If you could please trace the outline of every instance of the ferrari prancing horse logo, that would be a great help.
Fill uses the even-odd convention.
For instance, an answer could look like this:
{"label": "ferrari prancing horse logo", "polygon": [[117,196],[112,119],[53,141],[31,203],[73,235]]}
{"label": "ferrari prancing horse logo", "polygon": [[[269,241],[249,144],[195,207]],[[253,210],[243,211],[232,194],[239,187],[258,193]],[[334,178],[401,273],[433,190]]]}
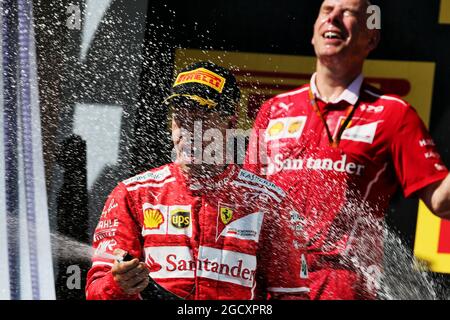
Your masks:
{"label": "ferrari prancing horse logo", "polygon": [[233,211],[231,208],[227,207],[220,207],[219,212],[220,210],[220,217],[222,222],[226,225],[230,222],[233,216]]}

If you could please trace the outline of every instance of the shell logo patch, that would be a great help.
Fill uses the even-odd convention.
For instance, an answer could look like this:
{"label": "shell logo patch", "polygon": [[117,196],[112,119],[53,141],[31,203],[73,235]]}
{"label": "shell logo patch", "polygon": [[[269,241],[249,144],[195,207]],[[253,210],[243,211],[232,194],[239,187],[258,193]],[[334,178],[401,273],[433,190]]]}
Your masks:
{"label": "shell logo patch", "polygon": [[154,209],[146,209],[144,212],[144,222],[145,228],[152,230],[157,229],[164,223],[164,217],[160,210]]}
{"label": "shell logo patch", "polygon": [[278,135],[283,131],[284,127],[284,126],[283,122],[277,122],[268,129],[269,136],[274,137]]}
{"label": "shell logo patch", "polygon": [[288,133],[290,134],[294,134],[300,130],[301,130],[303,123],[302,121],[295,121],[291,123],[288,128]]}
{"label": "shell logo patch", "polygon": [[296,117],[291,117],[285,118],[271,119],[266,131],[266,141],[285,139],[295,139],[299,138],[302,134],[307,120],[307,116],[300,116]]}

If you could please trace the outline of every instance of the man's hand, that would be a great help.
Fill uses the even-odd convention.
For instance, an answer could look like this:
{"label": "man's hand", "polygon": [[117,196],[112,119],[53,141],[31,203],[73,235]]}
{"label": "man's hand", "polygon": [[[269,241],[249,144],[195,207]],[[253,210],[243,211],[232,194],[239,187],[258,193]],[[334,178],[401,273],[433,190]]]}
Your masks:
{"label": "man's hand", "polygon": [[420,198],[424,201],[428,208],[436,215],[441,218],[450,220],[450,173],[443,181],[437,182],[426,187],[422,190],[419,193]]}
{"label": "man's hand", "polygon": [[132,260],[124,262],[115,262],[111,270],[114,279],[125,293],[129,295],[137,294],[144,290],[148,286],[149,282],[148,276],[149,272],[144,263],[140,262],[136,258]]}

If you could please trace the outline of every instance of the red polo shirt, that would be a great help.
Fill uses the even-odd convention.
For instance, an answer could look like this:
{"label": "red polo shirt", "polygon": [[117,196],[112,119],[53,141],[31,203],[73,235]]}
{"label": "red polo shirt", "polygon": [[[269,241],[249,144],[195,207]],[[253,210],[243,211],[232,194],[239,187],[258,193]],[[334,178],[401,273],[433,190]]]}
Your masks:
{"label": "red polo shirt", "polygon": [[[400,186],[407,198],[423,188],[446,177],[448,173],[424,124],[413,107],[397,96],[387,95],[364,83],[361,74],[335,102],[323,102],[315,86],[315,75],[310,84],[288,93],[276,96],[263,104],[255,121],[245,165],[247,170],[265,174],[267,178],[288,191],[297,201],[297,208],[304,222],[299,237],[306,237],[311,254],[309,260],[312,299],[348,299],[370,297],[376,277],[381,270],[381,260],[383,249],[383,216],[393,195]],[[337,146],[331,146],[324,122],[335,140],[341,126],[347,118],[352,106],[357,107]],[[317,105],[325,121],[322,121],[312,106],[310,97],[311,93],[316,97]]]}

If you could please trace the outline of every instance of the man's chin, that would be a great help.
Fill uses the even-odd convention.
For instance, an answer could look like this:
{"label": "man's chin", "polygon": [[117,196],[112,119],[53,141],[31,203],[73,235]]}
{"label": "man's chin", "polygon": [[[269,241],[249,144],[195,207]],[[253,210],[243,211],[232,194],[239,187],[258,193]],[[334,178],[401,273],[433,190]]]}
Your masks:
{"label": "man's chin", "polygon": [[341,47],[332,46],[328,46],[319,51],[318,57],[321,58],[328,58],[328,59],[332,58],[336,58],[340,56],[342,56],[343,50]]}
{"label": "man's chin", "polygon": [[320,52],[317,56],[318,60],[319,60],[324,64],[328,65],[331,67],[335,64],[340,62],[341,61],[346,61],[350,58],[348,56],[342,49],[338,48],[330,48],[330,49]]}
{"label": "man's chin", "polygon": [[180,165],[182,167],[184,172],[190,176],[192,177],[199,178],[206,178],[211,177],[217,174],[217,171],[221,169],[223,167],[215,164],[203,164],[205,163],[198,164],[184,163]]}

